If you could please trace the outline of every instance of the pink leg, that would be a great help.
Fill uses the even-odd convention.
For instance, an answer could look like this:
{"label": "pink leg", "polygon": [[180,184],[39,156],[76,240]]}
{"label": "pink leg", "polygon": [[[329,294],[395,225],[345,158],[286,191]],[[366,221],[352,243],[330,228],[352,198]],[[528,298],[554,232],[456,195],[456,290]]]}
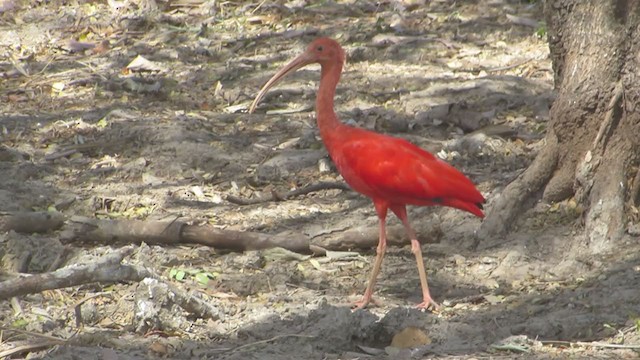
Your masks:
{"label": "pink leg", "polygon": [[405,205],[395,205],[391,206],[391,210],[400,218],[411,241],[411,248],[414,255],[415,255],[420,279],[423,296],[423,302],[417,305],[417,308],[426,309],[432,308],[436,310],[440,308],[440,307],[432,298],[429,291],[426,274],[422,254],[421,246],[414,231],[409,223]]}
{"label": "pink leg", "polygon": [[385,203],[380,203],[373,201],[379,218],[379,242],[377,248],[377,253],[369,281],[362,299],[356,302],[352,308],[352,310],[363,309],[371,302],[375,284],[379,273],[386,249],[386,230],[385,225],[388,205]]}

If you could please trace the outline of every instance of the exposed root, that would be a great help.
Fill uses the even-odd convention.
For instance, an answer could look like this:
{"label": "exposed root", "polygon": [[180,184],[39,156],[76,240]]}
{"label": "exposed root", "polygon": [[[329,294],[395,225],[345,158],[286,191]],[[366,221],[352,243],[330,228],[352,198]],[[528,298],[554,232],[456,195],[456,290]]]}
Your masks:
{"label": "exposed root", "polygon": [[632,182],[630,193],[630,205],[637,207],[640,207],[640,167],[639,167],[636,172],[635,176]]}
{"label": "exposed root", "polygon": [[622,80],[619,80],[614,88],[613,95],[608,105],[605,118],[601,125],[593,144],[593,149],[600,149],[600,155],[604,152],[608,138],[609,138],[612,132],[612,124],[615,119],[620,119],[615,114],[617,109],[620,109],[621,100],[623,99],[624,92],[624,88]]}
{"label": "exposed root", "polygon": [[572,168],[566,166],[555,172],[544,189],[542,200],[548,203],[559,202],[568,198],[574,194],[575,172]]}
{"label": "exposed root", "polygon": [[624,204],[625,188],[624,184],[625,176],[625,160],[623,157],[611,156],[606,156],[606,169],[598,171],[593,179],[593,186],[589,195],[590,203],[590,207],[585,217],[585,230],[589,243],[590,250],[594,253],[599,253],[611,249],[623,235],[625,226],[624,222],[625,210]]}
{"label": "exposed root", "polygon": [[585,228],[591,251],[597,253],[604,251],[609,248],[610,243],[614,243],[623,235],[624,226],[625,173],[626,159],[624,153],[615,150],[616,145],[608,146],[611,137],[624,115],[621,110],[624,97],[624,89],[622,81],[618,81],[616,85],[598,132],[590,149],[576,168],[576,200],[590,205],[585,217]]}
{"label": "exposed root", "polygon": [[527,170],[505,188],[501,195],[489,209],[488,214],[481,227],[478,234],[478,239],[487,239],[493,236],[499,236],[508,231],[524,205],[547,184],[555,169],[558,159],[558,148],[557,139],[554,134],[549,134],[546,139],[547,144],[541,151]]}

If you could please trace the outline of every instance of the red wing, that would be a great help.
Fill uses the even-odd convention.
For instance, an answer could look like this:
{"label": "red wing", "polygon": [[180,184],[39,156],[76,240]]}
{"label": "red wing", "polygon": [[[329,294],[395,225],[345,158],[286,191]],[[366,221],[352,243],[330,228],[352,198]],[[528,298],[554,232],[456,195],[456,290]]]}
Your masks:
{"label": "red wing", "polygon": [[402,139],[374,134],[378,136],[368,136],[353,140],[345,141],[336,155],[340,159],[334,159],[344,177],[356,190],[367,193],[366,189],[358,189],[358,185],[365,185],[372,193],[367,195],[375,195],[393,202],[415,204],[422,201],[447,204],[452,203],[467,202],[473,204],[483,203],[484,199],[470,180],[453,167],[424,150]]}

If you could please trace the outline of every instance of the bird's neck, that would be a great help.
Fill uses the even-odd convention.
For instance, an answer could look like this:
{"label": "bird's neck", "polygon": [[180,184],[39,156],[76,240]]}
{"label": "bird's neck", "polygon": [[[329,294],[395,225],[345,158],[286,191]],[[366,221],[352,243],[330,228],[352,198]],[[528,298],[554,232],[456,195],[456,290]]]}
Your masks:
{"label": "bird's neck", "polygon": [[337,63],[323,64],[321,70],[321,78],[316,103],[316,110],[317,122],[321,136],[325,143],[331,139],[338,131],[340,126],[344,126],[339,120],[334,109],[334,101],[335,91],[341,75],[342,67],[342,63]]}

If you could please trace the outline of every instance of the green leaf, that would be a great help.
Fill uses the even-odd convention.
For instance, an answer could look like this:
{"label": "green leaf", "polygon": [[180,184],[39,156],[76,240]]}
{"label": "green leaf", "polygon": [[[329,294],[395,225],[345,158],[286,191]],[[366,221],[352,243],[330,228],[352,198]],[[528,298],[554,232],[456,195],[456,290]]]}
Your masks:
{"label": "green leaf", "polygon": [[195,276],[196,281],[201,284],[206,286],[209,281],[209,276],[206,274],[208,273],[197,273]]}
{"label": "green leaf", "polygon": [[186,272],[182,270],[178,270],[175,277],[177,281],[183,281],[186,275]]}
{"label": "green leaf", "polygon": [[309,261],[313,267],[317,270],[322,270],[322,267],[318,261],[318,260],[311,258],[313,259],[309,259]]}
{"label": "green leaf", "polygon": [[97,128],[98,127],[101,128],[105,128],[109,125],[108,124],[106,117],[105,117],[101,119],[96,123]]}
{"label": "green leaf", "polygon": [[12,323],[12,327],[19,328],[24,328],[28,325],[28,321],[23,318],[21,318],[16,320]]}

